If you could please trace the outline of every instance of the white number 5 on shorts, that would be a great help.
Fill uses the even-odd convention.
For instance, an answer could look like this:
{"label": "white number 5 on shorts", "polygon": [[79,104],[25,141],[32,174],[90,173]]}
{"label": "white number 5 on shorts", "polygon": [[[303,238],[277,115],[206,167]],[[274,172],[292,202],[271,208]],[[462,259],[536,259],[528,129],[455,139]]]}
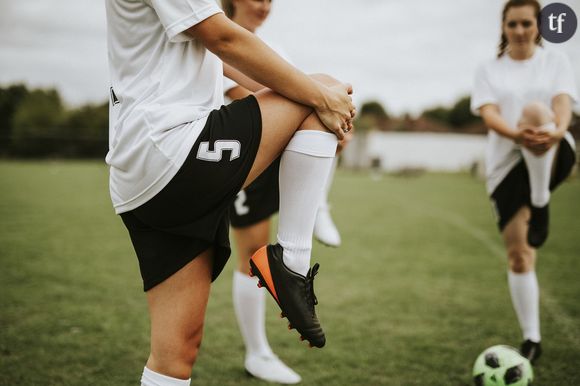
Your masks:
{"label": "white number 5 on shorts", "polygon": [[201,160],[214,162],[218,162],[222,159],[222,155],[223,151],[227,150],[231,151],[230,157],[230,161],[240,157],[241,143],[235,140],[217,140],[214,144],[214,150],[212,151],[209,150],[209,142],[201,142],[199,145],[197,156],[196,158]]}

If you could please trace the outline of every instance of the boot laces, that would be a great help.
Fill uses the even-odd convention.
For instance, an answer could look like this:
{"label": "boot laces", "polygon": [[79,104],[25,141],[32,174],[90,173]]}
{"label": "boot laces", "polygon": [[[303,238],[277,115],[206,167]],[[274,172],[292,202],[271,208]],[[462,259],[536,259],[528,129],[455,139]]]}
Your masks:
{"label": "boot laces", "polygon": [[317,262],[308,272],[305,279],[306,283],[305,290],[306,288],[306,298],[309,304],[313,307],[318,304],[316,296],[314,292],[314,287],[313,283],[315,275],[318,273],[319,265]]}

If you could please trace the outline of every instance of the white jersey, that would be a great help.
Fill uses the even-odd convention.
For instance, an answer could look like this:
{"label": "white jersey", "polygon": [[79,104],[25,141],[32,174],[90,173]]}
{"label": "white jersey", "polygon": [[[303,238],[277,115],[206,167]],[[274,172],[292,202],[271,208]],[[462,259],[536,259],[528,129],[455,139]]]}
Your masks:
{"label": "white jersey", "polygon": [[[471,98],[471,109],[474,114],[479,114],[479,108],[486,104],[493,104],[498,106],[501,114],[510,127],[515,129],[523,111],[524,106],[531,102],[538,101],[550,106],[554,97],[560,94],[568,94],[574,101],[578,101],[578,97],[572,67],[566,55],[561,52],[537,47],[533,56],[526,60],[512,60],[507,53],[500,58],[486,62],[478,68]],[[489,129],[486,157],[487,190],[490,195],[522,157],[520,147],[514,141],[503,136]],[[574,141],[570,133],[566,133],[566,138],[574,149]]]}
{"label": "white jersey", "polygon": [[148,201],[161,191],[180,169],[204,125],[210,112],[223,104],[222,62],[184,31],[213,15],[222,12],[214,0],[106,0],[108,28],[108,51],[111,86],[109,148],[106,161],[110,166],[110,192],[116,214],[134,209]]}

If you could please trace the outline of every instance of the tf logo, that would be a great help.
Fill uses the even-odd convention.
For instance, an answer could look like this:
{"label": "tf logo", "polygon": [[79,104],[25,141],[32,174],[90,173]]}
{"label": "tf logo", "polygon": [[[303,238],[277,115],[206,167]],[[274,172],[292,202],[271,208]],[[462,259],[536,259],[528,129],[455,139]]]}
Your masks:
{"label": "tf logo", "polygon": [[552,43],[563,43],[570,39],[575,33],[577,26],[577,18],[575,12],[568,5],[560,3],[550,3],[541,10],[539,18],[540,32],[543,38]]}

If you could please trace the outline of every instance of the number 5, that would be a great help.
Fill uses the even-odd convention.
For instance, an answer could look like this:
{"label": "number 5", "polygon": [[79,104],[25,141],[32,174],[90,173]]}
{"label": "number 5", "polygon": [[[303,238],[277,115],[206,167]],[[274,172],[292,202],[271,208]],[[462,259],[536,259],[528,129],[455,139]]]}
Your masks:
{"label": "number 5", "polygon": [[239,141],[233,140],[217,140],[214,144],[214,150],[212,151],[209,150],[209,142],[201,142],[199,146],[197,156],[196,158],[202,160],[206,161],[217,162],[221,161],[223,151],[227,150],[231,150],[230,157],[230,161],[239,158],[240,154],[241,145]]}

